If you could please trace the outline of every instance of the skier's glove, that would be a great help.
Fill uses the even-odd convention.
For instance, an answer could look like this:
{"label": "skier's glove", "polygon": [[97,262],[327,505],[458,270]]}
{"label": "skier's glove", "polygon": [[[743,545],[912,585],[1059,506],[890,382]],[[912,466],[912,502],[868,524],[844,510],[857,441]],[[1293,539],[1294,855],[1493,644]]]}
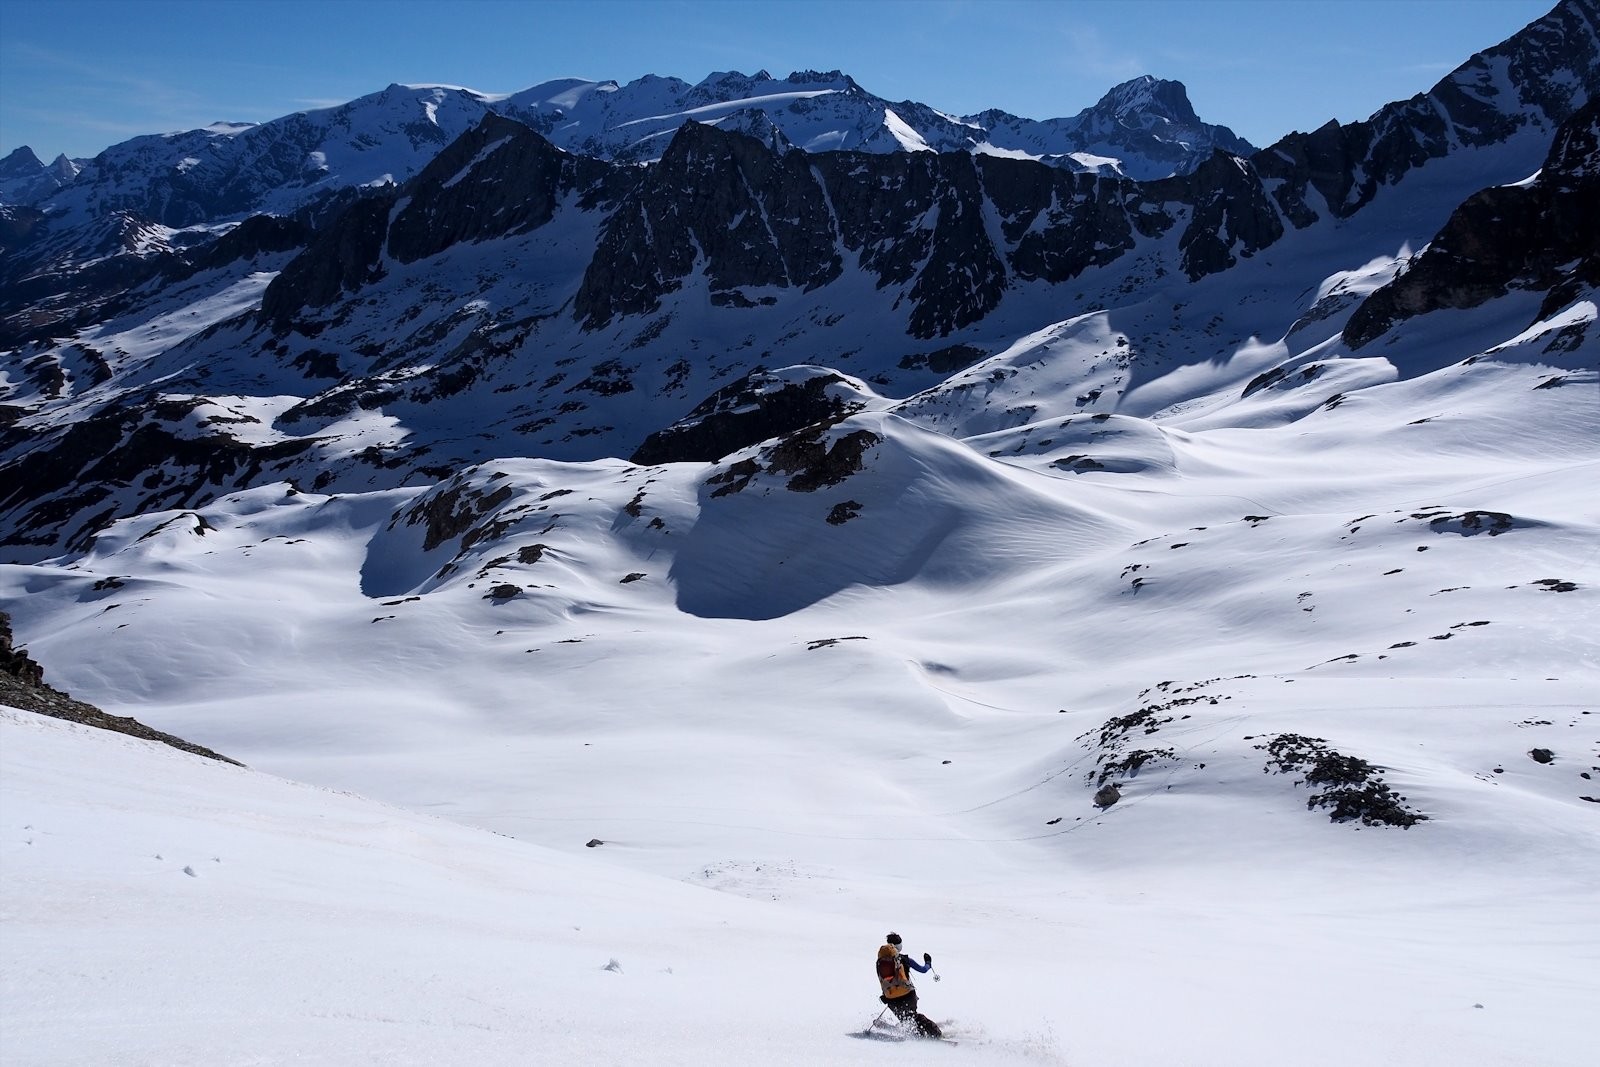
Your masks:
{"label": "skier's glove", "polygon": [[931,955],[925,952],[923,958],[925,965],[931,966],[932,960]]}

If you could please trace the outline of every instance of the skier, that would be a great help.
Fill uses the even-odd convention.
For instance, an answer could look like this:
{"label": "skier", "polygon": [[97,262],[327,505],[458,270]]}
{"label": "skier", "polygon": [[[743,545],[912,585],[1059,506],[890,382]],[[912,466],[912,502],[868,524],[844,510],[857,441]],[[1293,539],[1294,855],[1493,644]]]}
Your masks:
{"label": "skier", "polygon": [[903,1024],[914,1024],[919,1035],[932,1038],[942,1038],[942,1032],[936,1023],[917,1011],[918,1003],[917,993],[907,971],[908,967],[920,973],[931,971],[931,955],[924,953],[921,964],[902,952],[902,938],[896,933],[890,932],[877,953],[876,970],[882,990],[880,998]]}

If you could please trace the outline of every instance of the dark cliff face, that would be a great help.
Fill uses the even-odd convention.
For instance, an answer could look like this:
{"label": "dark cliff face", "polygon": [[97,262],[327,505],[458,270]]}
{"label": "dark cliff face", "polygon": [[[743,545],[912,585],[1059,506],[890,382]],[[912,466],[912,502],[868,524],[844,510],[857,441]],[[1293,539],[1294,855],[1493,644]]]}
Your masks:
{"label": "dark cliff face", "polygon": [[563,153],[523,124],[491,114],[476,127],[449,145],[405,186],[388,233],[388,252],[397,262],[410,263],[441,252],[454,244],[525,232],[551,221],[563,196],[574,189],[589,189],[601,181],[608,168],[599,162]]}
{"label": "dark cliff face", "polygon": [[1484,189],[1461,204],[1425,251],[1413,259],[1402,274],[1370,295],[1349,319],[1343,337],[1352,348],[1360,348],[1407,318],[1441,309],[1474,307],[1513,288],[1560,292],[1570,280],[1600,285],[1600,101],[1599,97],[1578,110],[1560,129],[1538,179],[1527,185]]}
{"label": "dark cliff face", "polygon": [[[907,332],[918,339],[944,336],[980,320],[998,306],[1012,277],[1060,284],[1092,266],[1106,265],[1133,248],[1139,236],[1154,237],[1174,224],[1173,217],[1146,209],[1170,199],[1200,204],[1191,240],[1201,242],[1200,229],[1215,227],[1224,231],[1223,247],[1188,257],[1196,278],[1234,263],[1227,251],[1237,238],[1248,253],[1272,242],[1283,232],[1252,170],[1221,154],[1194,175],[1157,182],[1147,191],[1135,182],[1072,173],[1033,162],[957,153],[775,153],[753,139],[704,126],[685,126],[655,170],[623,200],[611,219],[575,302],[576,314],[593,329],[619,315],[651,313],[698,268],[706,271],[713,305],[745,306],[741,287],[813,289],[838,279],[844,262],[857,261],[881,289],[900,287],[909,306]],[[1001,241],[990,233],[990,218],[999,221]]]}
{"label": "dark cliff face", "polygon": [[302,254],[293,259],[269,285],[262,299],[260,317],[280,332],[288,329],[295,315],[306,307],[324,307],[382,276],[381,254],[388,229],[388,220],[397,196],[390,190],[357,201],[316,237]]}
{"label": "dark cliff face", "polygon": [[1192,281],[1234,267],[1239,256],[1248,257],[1278,241],[1285,229],[1258,175],[1247,161],[1218,151],[1183,182],[1175,194],[1194,206],[1191,218],[1180,239],[1181,267]]}
{"label": "dark cliff face", "polygon": [[324,307],[384,276],[386,256],[397,263],[413,263],[461,244],[527,232],[549,223],[570,196],[578,209],[592,208],[631,183],[632,175],[622,168],[561,152],[524,124],[492,114],[445,149],[403,187],[369,193],[343,210],[269,286],[262,301],[261,318],[279,332],[289,329],[302,309]]}
{"label": "dark cliff face", "polygon": [[1564,0],[1548,14],[1502,44],[1474,56],[1425,94],[1385,106],[1368,120],[1347,125],[1331,122],[1311,133],[1293,133],[1251,158],[1261,177],[1275,186],[1272,194],[1286,218],[1299,229],[1312,224],[1325,210],[1338,218],[1347,218],[1368,204],[1383,186],[1392,186],[1407,173],[1460,147],[1472,148],[1500,144],[1531,123],[1553,130],[1600,88],[1600,5],[1594,0]]}
{"label": "dark cliff face", "polygon": [[673,138],[666,152],[613,215],[575,299],[576,314],[591,327],[603,326],[615,315],[655,311],[662,296],[678,289],[702,258],[714,302],[736,306],[746,298],[734,291],[744,287],[814,289],[836,279],[843,268],[833,241],[826,202],[802,152],[778,154],[756,139],[687,122]]}

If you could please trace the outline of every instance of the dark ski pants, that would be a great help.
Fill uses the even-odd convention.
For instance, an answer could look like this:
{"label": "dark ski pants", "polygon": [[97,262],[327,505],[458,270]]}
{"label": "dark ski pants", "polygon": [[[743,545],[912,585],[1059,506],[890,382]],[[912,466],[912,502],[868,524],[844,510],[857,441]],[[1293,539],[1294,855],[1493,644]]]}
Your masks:
{"label": "dark ski pants", "polygon": [[917,1011],[918,1002],[917,994],[914,990],[903,997],[885,999],[890,1009],[902,1023],[914,1023],[920,1036],[937,1038],[942,1036],[942,1032],[936,1023]]}

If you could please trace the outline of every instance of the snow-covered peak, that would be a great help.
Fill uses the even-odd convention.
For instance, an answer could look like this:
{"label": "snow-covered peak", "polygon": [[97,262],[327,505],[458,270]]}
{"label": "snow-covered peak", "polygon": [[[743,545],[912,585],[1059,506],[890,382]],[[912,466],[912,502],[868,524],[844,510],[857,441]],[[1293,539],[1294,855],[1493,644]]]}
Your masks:
{"label": "snow-covered peak", "polygon": [[1149,115],[1159,116],[1170,121],[1194,124],[1200,122],[1187,96],[1186,87],[1180,81],[1156,78],[1150,75],[1144,75],[1112,87],[1090,111],[1112,114],[1119,119]]}
{"label": "snow-covered peak", "polygon": [[0,161],[0,204],[31,204],[43,199],[74,180],[78,172],[78,166],[64,155],[59,156],[47,167],[29,146],[24,145],[17,148]]}
{"label": "snow-covered peak", "polygon": [[8,179],[16,176],[31,175],[43,169],[44,165],[30,146],[24,145],[15,149],[0,162],[0,179]]}
{"label": "snow-covered peak", "polygon": [[[1192,169],[1216,145],[1231,151],[1249,151],[1242,141],[1210,138],[1194,120],[1181,84],[1144,77],[1117,88],[1104,125],[1143,129],[1146,142],[1113,143],[1079,117],[1038,122],[991,110],[963,120],[916,101],[890,102],[863,89],[852,77],[837,69],[795,71],[782,78],[767,72],[717,71],[693,85],[676,77],[647,75],[626,83],[564,76],[504,95],[453,85],[396,83],[345,104],[294,113],[265,123],[217,123],[200,129],[136,138],[107,148],[78,175],[67,176],[63,167],[46,183],[37,156],[13,154],[13,169],[28,176],[0,186],[4,202],[35,203],[54,196],[47,209],[52,215],[93,216],[109,209],[136,210],[166,225],[179,227],[231,219],[262,211],[287,213],[332,190],[409,179],[449,142],[493,112],[522,121],[568,152],[610,160],[647,163],[659,159],[672,133],[686,121],[719,123],[739,112],[762,112],[764,122],[743,118],[736,125],[777,131],[765,140],[813,151],[980,151],[1039,159],[1066,169],[1157,177]],[[1085,167],[1084,156],[1113,161]],[[70,183],[71,195],[55,195]]]}

